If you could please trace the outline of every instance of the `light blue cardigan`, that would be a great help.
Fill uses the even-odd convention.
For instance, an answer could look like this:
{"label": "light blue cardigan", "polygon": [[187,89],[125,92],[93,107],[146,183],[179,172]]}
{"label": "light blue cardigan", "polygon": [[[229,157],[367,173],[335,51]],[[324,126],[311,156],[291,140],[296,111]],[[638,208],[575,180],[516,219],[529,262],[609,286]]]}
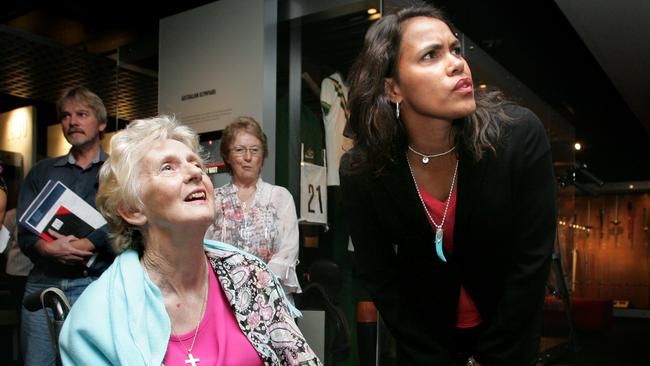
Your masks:
{"label": "light blue cardigan", "polygon": [[[104,272],[100,278],[89,286],[75,304],[67,318],[60,335],[61,357],[64,365],[80,364],[87,365],[152,365],[157,366],[162,364],[171,331],[170,321],[164,306],[162,294],[158,288],[143,271],[137,252],[129,249],[117,257],[112,265]],[[243,252],[230,245],[214,241],[206,240],[204,244],[206,251],[221,250],[236,252],[259,261],[256,257]],[[106,300],[105,306],[97,306],[99,299]],[[277,285],[277,289],[282,292],[282,286]],[[291,305],[292,311],[298,311]]]}

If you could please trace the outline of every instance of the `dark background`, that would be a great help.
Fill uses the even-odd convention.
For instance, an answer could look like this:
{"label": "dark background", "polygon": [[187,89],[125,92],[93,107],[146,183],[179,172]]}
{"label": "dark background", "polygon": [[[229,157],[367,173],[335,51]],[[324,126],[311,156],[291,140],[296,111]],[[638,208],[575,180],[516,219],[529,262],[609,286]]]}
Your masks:
{"label": "dark background", "polygon": [[[438,1],[456,25],[496,60],[549,104],[575,127],[576,139],[583,144],[584,149],[576,154],[576,159],[588,165],[590,171],[606,181],[650,180],[650,142],[649,133],[630,109],[599,64],[554,1],[506,1]],[[620,67],[625,68],[627,63],[639,61],[634,59],[620,59]],[[628,26],[621,22],[620,27]]]}
{"label": "dark background", "polygon": [[[455,25],[524,84],[543,99],[575,127],[576,139],[583,144],[584,149],[576,154],[576,159],[588,165],[589,171],[607,182],[650,180],[650,165],[647,161],[650,154],[650,131],[633,112],[573,27],[553,0],[537,1],[465,1],[441,0],[434,3],[444,9]],[[53,2],[31,1],[8,1],[0,5],[0,24],[46,38],[69,47],[108,57],[119,57],[123,61],[148,70],[157,71],[157,36],[159,19],[205,4],[211,1],[186,1],[167,4],[152,4],[147,7],[122,1],[99,1],[92,4],[80,1]],[[304,39],[323,39],[340,44],[336,54],[343,64],[354,58],[358,50],[359,40],[347,40],[352,47],[346,47],[346,38],[358,38],[369,24],[362,14],[333,21],[336,27],[305,27]],[[0,111],[10,110],[18,106],[41,101],[18,97],[0,92]],[[640,60],[621,57],[620,68]],[[631,8],[630,12],[646,10]],[[1,80],[8,75],[0,75]]]}

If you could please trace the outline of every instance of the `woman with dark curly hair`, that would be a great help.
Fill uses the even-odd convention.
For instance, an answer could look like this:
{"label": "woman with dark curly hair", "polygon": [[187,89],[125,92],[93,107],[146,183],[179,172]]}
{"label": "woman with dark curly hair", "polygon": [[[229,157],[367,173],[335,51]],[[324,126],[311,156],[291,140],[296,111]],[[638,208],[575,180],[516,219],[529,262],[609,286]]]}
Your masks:
{"label": "woman with dark curly hair", "polygon": [[351,127],[355,135],[355,147],[342,158],[341,178],[344,206],[350,225],[360,277],[397,342],[399,365],[529,365],[535,361],[543,300],[555,234],[555,189],[550,147],[543,125],[530,110],[505,101],[499,92],[475,92],[470,69],[463,56],[460,42],[441,10],[422,3],[383,17],[368,30],[363,49],[351,71],[350,82]]}

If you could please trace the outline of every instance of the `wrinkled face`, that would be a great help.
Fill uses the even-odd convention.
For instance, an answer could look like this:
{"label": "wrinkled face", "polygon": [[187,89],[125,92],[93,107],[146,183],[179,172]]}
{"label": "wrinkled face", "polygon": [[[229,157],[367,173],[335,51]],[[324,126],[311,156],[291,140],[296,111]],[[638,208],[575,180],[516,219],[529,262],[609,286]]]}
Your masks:
{"label": "wrinkled face", "polygon": [[400,102],[401,115],[405,118],[414,117],[436,118],[450,120],[466,116],[476,109],[471,73],[467,63],[462,55],[460,42],[444,22],[431,17],[414,17],[402,23],[402,36],[397,69],[398,77],[394,79],[387,79],[387,94],[395,102]]}
{"label": "wrinkled face", "polygon": [[175,140],[165,140],[155,145],[149,150],[141,161],[140,174],[141,199],[144,205],[141,211],[147,225],[164,229],[190,225],[205,224],[206,229],[212,223],[215,213],[213,185],[207,175],[202,170],[203,164],[199,156],[192,151],[187,145]]}
{"label": "wrinkled face", "polygon": [[228,160],[228,164],[230,164],[235,182],[257,180],[261,173],[264,158],[264,154],[262,142],[256,136],[244,131],[239,131],[236,135],[229,149]]}
{"label": "wrinkled face", "polygon": [[61,114],[61,124],[64,136],[69,143],[74,147],[82,147],[99,141],[99,137],[100,131],[104,131],[106,124],[99,121],[93,109],[81,102],[74,100],[69,100],[63,103]]}

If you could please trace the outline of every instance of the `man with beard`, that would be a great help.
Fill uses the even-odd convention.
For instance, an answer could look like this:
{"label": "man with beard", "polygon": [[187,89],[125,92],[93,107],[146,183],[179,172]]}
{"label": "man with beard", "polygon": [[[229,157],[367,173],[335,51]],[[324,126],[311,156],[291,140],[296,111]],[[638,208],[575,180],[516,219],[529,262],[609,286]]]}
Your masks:
{"label": "man with beard", "polygon": [[[94,207],[98,184],[98,173],[101,166],[108,156],[101,146],[100,141],[107,122],[107,111],[101,99],[85,87],[74,87],[64,91],[56,105],[57,113],[65,138],[72,146],[67,155],[42,160],[32,168],[22,184],[19,197],[17,217],[21,217],[30,204],[49,180],[61,182]],[[21,249],[32,261],[35,266],[29,274],[25,290],[25,296],[49,287],[58,287],[64,292],[71,303],[75,301],[82,291],[110,265],[114,257],[110,245],[107,226],[105,225],[82,238],[78,238],[72,235],[65,236],[51,230],[46,233],[55,241],[47,241],[32,233],[22,226],[18,230],[18,242]],[[25,365],[55,365],[55,357],[46,319],[42,311],[32,312],[23,309],[22,316],[21,343]]]}

